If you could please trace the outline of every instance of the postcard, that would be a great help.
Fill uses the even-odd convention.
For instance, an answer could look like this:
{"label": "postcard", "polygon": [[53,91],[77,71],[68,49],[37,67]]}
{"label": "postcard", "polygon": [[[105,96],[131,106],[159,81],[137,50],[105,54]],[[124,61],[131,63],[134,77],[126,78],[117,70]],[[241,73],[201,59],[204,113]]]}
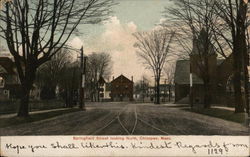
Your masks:
{"label": "postcard", "polygon": [[250,155],[249,121],[249,100],[250,83],[249,74],[250,70],[249,55],[250,42],[249,31],[249,4],[247,0],[125,0],[0,0],[0,139],[0,156],[38,156],[65,156],[181,156],[185,157],[198,156],[215,156],[246,157]]}

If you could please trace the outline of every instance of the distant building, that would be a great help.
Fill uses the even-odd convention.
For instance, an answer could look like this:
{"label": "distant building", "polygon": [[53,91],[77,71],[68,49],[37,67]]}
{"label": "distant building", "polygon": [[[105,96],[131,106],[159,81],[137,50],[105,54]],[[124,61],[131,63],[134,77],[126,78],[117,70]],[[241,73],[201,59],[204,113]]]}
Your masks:
{"label": "distant building", "polygon": [[111,97],[112,101],[132,101],[133,99],[133,84],[134,86],[133,80],[130,80],[123,75],[120,75],[120,76],[111,81]]}
{"label": "distant building", "polygon": [[99,93],[100,101],[107,101],[111,99],[111,89],[110,85],[111,87],[110,83],[107,83],[103,77],[100,77],[99,82],[98,80],[99,89]]}
{"label": "distant building", "polygon": [[[163,102],[167,102],[169,99],[169,95],[171,100],[175,95],[174,90],[174,85],[164,84],[160,84],[159,89],[160,87],[160,101]],[[148,90],[148,94],[150,98],[151,101],[154,101],[156,96],[156,91],[155,87],[149,87]]]}
{"label": "distant building", "polygon": [[3,100],[16,99],[20,97],[20,84],[19,77],[18,77],[14,63],[10,58],[6,57],[0,57],[0,100]]}

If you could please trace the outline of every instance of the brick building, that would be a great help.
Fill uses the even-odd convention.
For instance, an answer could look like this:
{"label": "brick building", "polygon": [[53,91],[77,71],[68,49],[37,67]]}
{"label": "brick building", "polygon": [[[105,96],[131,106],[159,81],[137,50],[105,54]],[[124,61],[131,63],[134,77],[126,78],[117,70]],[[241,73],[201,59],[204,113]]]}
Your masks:
{"label": "brick building", "polygon": [[[204,85],[201,73],[201,70],[197,64],[204,64],[200,60],[200,55],[205,55],[201,52],[197,52],[199,51],[198,45],[201,40],[203,33],[202,31],[198,39],[199,40],[194,40],[192,53],[190,55],[190,60],[178,60],[176,64],[175,76],[174,80],[175,86],[175,102],[185,103],[189,103],[190,83],[190,66],[192,69],[193,95],[193,99],[195,104],[204,103]],[[232,55],[225,59],[218,59],[213,47],[211,46],[209,49],[207,56],[208,62],[208,73],[210,81],[209,82],[209,87],[211,91],[211,103],[217,104],[221,104],[231,106],[233,103],[233,91],[232,84],[233,64]]]}
{"label": "brick building", "polygon": [[124,76],[125,75],[120,75],[120,76],[111,81],[111,97],[112,101],[132,101],[133,99],[133,85],[134,87],[133,79],[131,80]]}

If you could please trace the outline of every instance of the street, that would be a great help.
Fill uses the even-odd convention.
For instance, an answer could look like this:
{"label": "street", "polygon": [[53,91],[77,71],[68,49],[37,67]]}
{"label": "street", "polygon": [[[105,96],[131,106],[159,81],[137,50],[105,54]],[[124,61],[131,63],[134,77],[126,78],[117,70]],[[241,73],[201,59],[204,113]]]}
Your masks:
{"label": "street", "polygon": [[194,113],[182,110],[181,107],[174,107],[168,104],[162,105],[134,103],[122,103],[108,102],[104,103],[87,103],[86,105],[87,111],[80,111],[63,115],[40,121],[12,126],[0,129],[0,136],[13,135],[248,135],[248,128],[245,126],[240,124],[212,117]]}

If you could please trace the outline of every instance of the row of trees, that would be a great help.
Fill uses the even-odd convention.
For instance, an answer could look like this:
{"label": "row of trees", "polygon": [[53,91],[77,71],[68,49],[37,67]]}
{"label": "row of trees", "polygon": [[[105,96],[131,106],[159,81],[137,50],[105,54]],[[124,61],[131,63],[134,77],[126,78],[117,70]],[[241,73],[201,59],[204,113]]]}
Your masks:
{"label": "row of trees", "polygon": [[88,57],[86,76],[86,87],[88,91],[91,101],[100,101],[100,92],[99,88],[100,88],[99,82],[100,78],[101,77],[106,80],[106,81],[110,79],[112,72],[112,59],[110,55],[110,54],[103,52],[99,53],[93,53],[90,55]]}
{"label": "row of trees", "polygon": [[[137,33],[134,35],[137,40],[135,46],[138,51],[138,55],[143,61],[147,68],[151,69],[155,76],[157,99],[156,104],[160,103],[159,98],[159,85],[163,67],[168,63],[168,59],[173,55],[178,55],[178,57],[190,57],[195,50],[198,57],[196,65],[201,73],[200,76],[204,83],[205,101],[204,107],[209,108],[211,104],[211,90],[210,88],[211,80],[209,72],[211,70],[209,66],[209,58],[213,53],[218,54],[220,58],[228,59],[230,56],[233,60],[234,90],[235,98],[235,112],[244,112],[244,108],[247,107],[247,111],[249,111],[248,88],[248,80],[249,76],[247,67],[249,64],[249,34],[248,25],[249,23],[247,13],[248,15],[248,0],[176,0],[173,6],[165,9],[164,17],[166,18],[166,22],[161,25],[160,29],[157,29],[150,32]],[[178,49],[178,53],[172,51],[170,45],[175,45]]]}
{"label": "row of trees", "polygon": [[20,79],[22,94],[20,103],[20,107],[18,112],[18,116],[23,117],[27,117],[29,114],[29,94],[36,77],[36,73],[39,67],[48,61],[60,51],[65,45],[70,37],[77,31],[78,33],[77,26],[81,24],[93,24],[98,23],[107,18],[110,13],[110,8],[114,4],[113,0],[39,0],[16,0],[12,1],[7,1],[1,9],[0,18],[0,35],[6,42],[9,50],[14,59],[18,74]]}
{"label": "row of trees", "polygon": [[[35,82],[41,91],[40,95],[41,99],[54,99],[58,96],[62,97],[65,101],[66,106],[69,107],[75,105],[78,100],[80,79],[81,70],[79,61],[74,61],[72,57],[73,53],[66,49],[61,49],[61,51],[54,56],[53,56],[51,60],[42,65],[38,70],[36,80]],[[99,90],[98,81],[100,77],[102,77],[108,80],[111,74],[112,66],[111,56],[107,53],[103,52],[99,53],[94,52],[87,56],[86,71],[86,80],[85,85],[86,85],[85,89],[89,95],[92,101],[96,101],[99,100]]]}
{"label": "row of trees", "polygon": [[248,0],[222,0],[218,1],[214,0],[177,0],[174,7],[170,8],[166,8],[166,12],[165,17],[172,21],[171,25],[174,25],[178,32],[177,36],[178,42],[184,49],[187,52],[191,55],[193,45],[189,43],[198,39],[200,32],[203,32],[203,38],[199,38],[198,44],[201,46],[196,46],[199,58],[197,65],[200,70],[202,75],[201,77],[204,83],[205,97],[205,108],[209,108],[211,104],[210,100],[211,96],[211,91],[209,87],[211,80],[209,76],[209,70],[208,59],[211,51],[215,51],[219,56],[224,58],[233,57],[233,63],[234,86],[235,102],[235,112],[244,112],[244,108],[247,107],[247,111],[249,111],[248,88],[248,71],[247,67],[249,64],[249,57],[248,18]]}
{"label": "row of trees", "polygon": [[[157,94],[151,90],[150,89],[152,83],[149,78],[145,75],[142,75],[141,79],[136,82],[134,86],[134,91],[135,93],[140,95],[140,99],[144,102],[146,98],[150,97],[150,100],[153,101],[154,99],[157,100]],[[168,99],[169,103],[171,100],[171,96],[172,88],[174,83],[174,79],[175,65],[173,62],[168,62],[168,64],[166,64],[162,70],[162,75],[164,79],[164,84],[160,84],[163,85],[164,85],[164,96],[163,100],[166,101],[167,99],[167,92],[168,94]],[[162,93],[159,94],[162,95]],[[156,90],[156,85],[155,88]],[[155,89],[154,91],[156,91]]]}
{"label": "row of trees", "polygon": [[156,100],[155,102],[156,104],[160,104],[160,83],[163,71],[163,69],[165,66],[167,61],[171,54],[171,44],[176,33],[172,31],[167,29],[163,29],[155,30],[151,32],[145,32],[139,33],[141,32],[134,34],[134,35],[137,40],[137,41],[134,45],[134,47],[136,47],[138,51],[137,52],[138,55],[142,60],[147,69],[151,69],[154,75],[155,81]]}

